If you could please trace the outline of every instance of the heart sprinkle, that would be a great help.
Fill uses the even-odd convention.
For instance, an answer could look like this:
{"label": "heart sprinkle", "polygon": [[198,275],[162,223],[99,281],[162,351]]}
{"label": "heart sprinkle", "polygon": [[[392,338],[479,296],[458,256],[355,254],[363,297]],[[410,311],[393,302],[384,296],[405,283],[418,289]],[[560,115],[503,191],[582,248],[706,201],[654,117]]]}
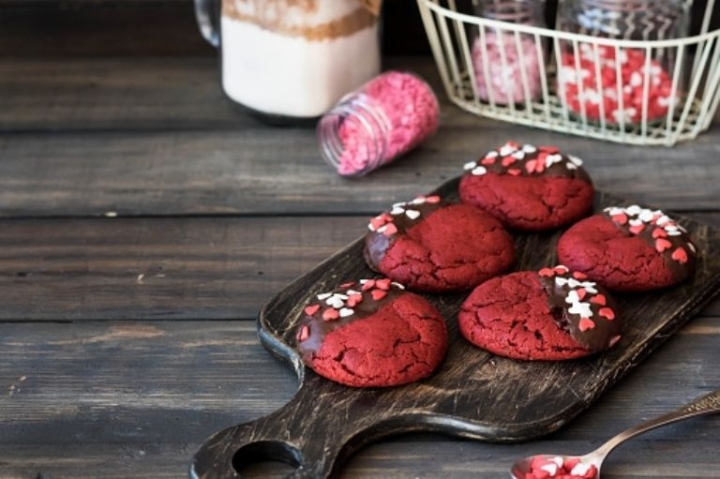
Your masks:
{"label": "heart sprinkle", "polygon": [[313,304],[315,305],[310,305],[305,308],[304,311],[306,315],[311,316],[312,316],[316,313],[317,313],[320,308],[320,304]]}

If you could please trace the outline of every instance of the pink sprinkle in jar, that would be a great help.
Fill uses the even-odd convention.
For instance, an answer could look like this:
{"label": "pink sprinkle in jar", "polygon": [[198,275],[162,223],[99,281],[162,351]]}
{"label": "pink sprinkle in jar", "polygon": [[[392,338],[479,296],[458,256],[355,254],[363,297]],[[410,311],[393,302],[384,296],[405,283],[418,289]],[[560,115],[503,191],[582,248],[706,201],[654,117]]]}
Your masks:
{"label": "pink sprinkle in jar", "polygon": [[439,104],[433,91],[427,83],[413,73],[389,71],[374,78],[354,92],[344,96],[335,107],[323,116],[318,124],[317,133],[320,151],[324,160],[342,176],[362,176],[388,163],[412,149],[437,130],[439,119]]}

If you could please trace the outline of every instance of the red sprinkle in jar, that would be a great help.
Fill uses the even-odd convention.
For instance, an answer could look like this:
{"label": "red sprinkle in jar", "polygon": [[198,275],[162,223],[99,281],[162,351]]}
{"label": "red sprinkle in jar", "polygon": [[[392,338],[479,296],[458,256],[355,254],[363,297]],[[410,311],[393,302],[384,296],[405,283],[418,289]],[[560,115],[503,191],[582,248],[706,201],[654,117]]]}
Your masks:
{"label": "red sprinkle in jar", "polygon": [[331,110],[321,118],[317,128],[317,134],[320,152],[327,163],[334,167],[340,176],[362,176],[392,161],[399,156],[411,150],[436,131],[439,121],[439,104],[433,91],[427,83],[412,73],[389,71],[374,78],[354,92],[347,95]]}
{"label": "red sprinkle in jar", "polygon": [[[683,78],[673,78],[676,67],[673,49],[652,47],[640,49],[603,46],[580,42],[564,42],[558,73],[558,96],[570,112],[591,121],[631,126],[644,122],[654,122],[664,119],[677,103]],[[592,36],[624,40],[657,41],[684,37],[687,32],[687,9],[684,0],[566,0],[559,5],[557,25],[560,30]]]}

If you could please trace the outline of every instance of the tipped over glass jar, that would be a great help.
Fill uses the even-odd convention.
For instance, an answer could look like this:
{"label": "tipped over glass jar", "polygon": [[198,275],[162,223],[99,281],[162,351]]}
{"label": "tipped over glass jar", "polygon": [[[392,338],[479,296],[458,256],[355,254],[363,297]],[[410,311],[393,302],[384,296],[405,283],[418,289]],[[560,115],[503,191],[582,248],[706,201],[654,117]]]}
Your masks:
{"label": "tipped over glass jar", "polygon": [[[626,127],[657,122],[668,118],[679,101],[683,82],[681,65],[677,64],[674,48],[656,47],[649,43],[641,48],[630,48],[579,41],[563,41],[559,64],[557,89],[560,100],[570,113],[586,121]],[[688,21],[687,1],[679,0],[564,0],[559,7],[557,25],[559,30],[598,37],[622,40],[655,41],[681,38],[687,35]]]}

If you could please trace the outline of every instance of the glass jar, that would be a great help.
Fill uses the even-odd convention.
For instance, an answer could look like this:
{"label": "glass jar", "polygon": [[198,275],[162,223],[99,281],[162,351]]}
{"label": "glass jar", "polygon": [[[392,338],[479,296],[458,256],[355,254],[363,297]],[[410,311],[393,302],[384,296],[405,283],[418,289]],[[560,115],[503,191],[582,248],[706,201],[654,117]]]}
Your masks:
{"label": "glass jar", "polygon": [[[559,62],[558,85],[558,96],[571,113],[591,121],[599,121],[611,124],[630,125],[657,121],[667,117],[679,97],[682,78],[674,73],[677,67],[674,48],[653,47],[646,49],[596,45],[590,42],[564,42]],[[687,35],[688,25],[687,1],[682,0],[566,0],[561,2],[558,11],[557,26],[560,30],[592,36],[624,40],[653,41],[682,38]]]}
{"label": "glass jar", "polygon": [[427,83],[413,73],[389,71],[373,79],[354,92],[347,95],[331,110],[321,118],[317,128],[318,145],[323,159],[342,176],[362,176],[391,161],[414,148],[436,130],[439,122],[439,104],[433,91]]}
{"label": "glass jar", "polygon": [[327,111],[345,94],[353,90],[380,72],[380,56],[377,13],[362,0],[221,0],[219,32],[211,20],[211,0],[195,0],[198,21],[203,34],[209,42],[220,47],[222,88],[229,99],[271,123],[304,123],[317,118]]}
{"label": "glass jar", "polygon": [[[542,45],[537,45],[535,36],[526,34],[517,34],[512,30],[501,28],[488,28],[481,26],[474,38],[471,48],[475,79],[478,95],[481,100],[500,105],[519,104],[533,101],[541,95],[541,75],[544,49]],[[479,16],[494,20],[523,25],[544,26],[544,0],[474,0],[475,13]]]}

